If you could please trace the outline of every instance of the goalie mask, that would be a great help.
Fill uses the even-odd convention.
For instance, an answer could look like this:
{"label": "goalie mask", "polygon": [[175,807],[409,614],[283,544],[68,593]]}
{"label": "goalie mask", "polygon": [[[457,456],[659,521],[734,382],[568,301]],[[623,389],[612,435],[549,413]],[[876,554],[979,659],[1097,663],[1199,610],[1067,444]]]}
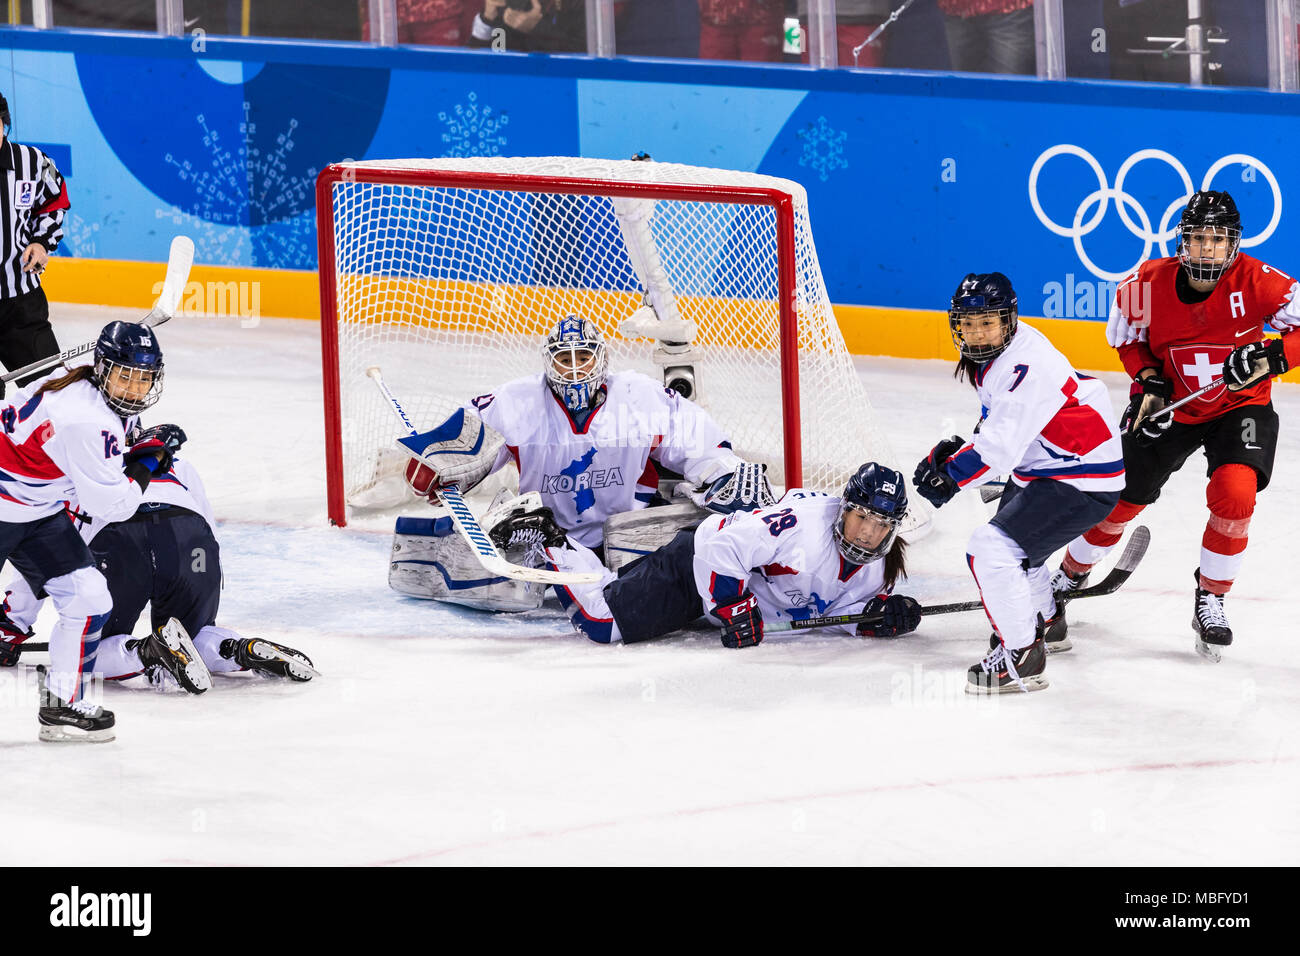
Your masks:
{"label": "goalie mask", "polygon": [[961,282],[951,300],[949,312],[950,329],[954,343],[962,356],[978,363],[988,362],[1005,350],[1016,332],[1018,319],[1017,298],[1009,279],[1000,272],[984,274],[968,274]]}
{"label": "goalie mask", "polygon": [[551,389],[569,411],[584,411],[594,404],[598,390],[604,382],[608,364],[607,348],[602,334],[593,321],[571,314],[560,321],[547,338],[544,348],[546,360],[545,376]]}
{"label": "goalie mask", "polygon": [[1227,192],[1207,190],[1195,193],[1188,202],[1176,230],[1178,257],[1189,278],[1203,282],[1216,282],[1235,260],[1240,245],[1241,231],[1240,216],[1233,200]]}
{"label": "goalie mask", "polygon": [[897,538],[899,528],[907,513],[907,494],[903,476],[898,472],[873,462],[865,464],[850,478],[842,496],[840,510],[832,532],[841,555],[849,562],[861,565],[879,559],[888,553]]}
{"label": "goalie mask", "polygon": [[164,369],[162,352],[153,330],[141,324],[118,321],[105,326],[96,343],[94,351],[94,381],[108,406],[123,417],[136,415],[156,403],[162,394]]}

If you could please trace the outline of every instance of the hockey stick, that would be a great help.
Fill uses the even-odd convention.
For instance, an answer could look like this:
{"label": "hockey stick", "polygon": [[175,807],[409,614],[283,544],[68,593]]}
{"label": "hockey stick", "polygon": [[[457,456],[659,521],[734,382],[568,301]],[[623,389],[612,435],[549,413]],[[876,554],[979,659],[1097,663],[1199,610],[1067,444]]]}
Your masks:
{"label": "hockey stick", "polygon": [[1207,385],[1177,401],[1149,415],[1146,420],[1162,417],[1167,414],[1171,414],[1177,409],[1187,404],[1214,389],[1225,384],[1221,377]]}
{"label": "hockey stick", "polygon": [[[1119,589],[1128,579],[1145,554],[1149,544],[1150,532],[1144,525],[1135,529],[1115,566],[1103,580],[1095,585],[1075,591],[1062,592],[1059,596],[1062,602],[1110,594]],[[883,621],[883,615],[860,613],[844,615],[819,617],[767,625],[766,630],[774,631],[798,630],[848,624],[875,624]],[[976,600],[940,605],[922,606],[920,610],[923,618],[927,616],[983,609],[983,601]]]}
{"label": "hockey stick", "polygon": [[[162,291],[154,306],[140,324],[153,328],[165,323],[175,316],[193,263],[194,251],[193,241],[189,237],[181,235],[175,237],[170,245],[169,259]],[[0,381],[6,384],[35,372],[45,371],[68,360],[93,351],[97,342],[93,341],[38,360],[23,367],[0,376]]]}
{"label": "hockey stick", "polygon": [[987,503],[1000,499],[1005,491],[1006,481],[991,481],[978,487],[982,502]]}
{"label": "hockey stick", "polygon": [[[597,583],[603,576],[597,572],[566,572],[529,568],[506,561],[482,527],[455,485],[438,488],[438,497],[447,506],[455,528],[470,546],[476,557],[485,569],[495,575],[516,580],[559,585]],[[375,383],[411,437],[419,437],[419,432],[413,425],[400,404],[383,381],[380,369],[373,365],[365,372]],[[419,461],[419,456],[409,447],[399,441],[403,450]]]}

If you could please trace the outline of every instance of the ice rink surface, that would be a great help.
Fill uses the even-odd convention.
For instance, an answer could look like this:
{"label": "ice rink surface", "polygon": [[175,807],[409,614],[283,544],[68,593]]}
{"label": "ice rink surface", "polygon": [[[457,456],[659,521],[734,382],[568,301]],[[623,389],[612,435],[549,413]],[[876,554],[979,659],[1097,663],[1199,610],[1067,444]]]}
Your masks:
{"label": "ice rink surface", "polygon": [[[485,615],[401,597],[386,588],[391,519],[342,530],[326,527],[318,327],[314,322],[181,318],[159,332],[167,363],[166,395],[146,422],[177,421],[190,435],[184,454],[201,469],[217,516],[226,584],[219,623],[304,649],[326,676],[306,686],[229,676],[200,698],[111,685],[103,702],[118,715],[118,740],[103,746],[38,743],[33,676],[0,669],[0,780],[21,814],[0,839],[0,865],[855,864],[1294,865],[1300,861],[1300,669],[1292,563],[1300,532],[1300,388],[1282,385],[1274,392],[1283,427],[1272,486],[1259,499],[1244,570],[1226,605],[1237,639],[1217,666],[1193,653],[1192,578],[1205,518],[1203,457],[1196,455],[1140,520],[1153,531],[1149,554],[1120,593],[1071,605],[1072,652],[1050,658],[1046,692],[981,700],[962,693],[965,669],[987,651],[988,624],[981,612],[927,618],[916,634],[893,642],[785,633],[746,651],[725,650],[712,630],[633,647],[595,645],[575,635],[553,600],[531,615]],[[940,362],[865,358],[858,365],[906,472],[941,436],[970,433],[979,413],[977,397]],[[936,514],[934,531],[910,551],[912,579],[899,589],[931,604],[976,596],[964,563],[965,540],[991,509],[967,491]],[[94,338],[103,322],[139,313],[55,305],[55,326],[64,347]],[[1121,374],[1105,375],[1118,413],[1127,391]]]}

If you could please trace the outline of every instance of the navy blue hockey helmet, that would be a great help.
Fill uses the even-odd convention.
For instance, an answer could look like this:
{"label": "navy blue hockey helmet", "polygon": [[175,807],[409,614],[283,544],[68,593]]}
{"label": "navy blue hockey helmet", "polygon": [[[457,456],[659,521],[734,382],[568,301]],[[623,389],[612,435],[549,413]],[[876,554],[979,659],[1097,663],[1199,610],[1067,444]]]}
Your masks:
{"label": "navy blue hockey helmet", "polygon": [[164,371],[162,351],[153,330],[144,325],[117,321],[104,327],[96,343],[94,353],[94,380],[109,407],[124,417],[138,414],[158,401],[162,394]]}
{"label": "navy blue hockey helmet", "polygon": [[[842,495],[839,514],[833,527],[833,535],[842,556],[853,564],[864,564],[884,556],[892,547],[908,508],[906,484],[901,473],[870,461],[861,466],[849,480]],[[850,510],[867,521],[851,541],[845,536],[845,518]],[[867,543],[874,538],[876,543]]]}
{"label": "navy blue hockey helmet", "polygon": [[[962,356],[980,363],[989,361],[1006,349],[1016,332],[1018,321],[1017,297],[1009,279],[999,271],[985,274],[969,274],[964,277],[951,299],[949,311],[950,329],[954,343]],[[984,340],[978,343],[968,341],[968,337]],[[991,334],[995,328],[999,331],[997,337]],[[987,341],[994,337],[998,341]]]}
{"label": "navy blue hockey helmet", "polygon": [[[1226,191],[1202,190],[1192,195],[1180,218],[1176,232],[1178,257],[1189,278],[1213,283],[1231,266],[1239,250],[1242,229],[1240,215],[1233,199]],[[1196,256],[1191,255],[1189,240],[1194,240]]]}

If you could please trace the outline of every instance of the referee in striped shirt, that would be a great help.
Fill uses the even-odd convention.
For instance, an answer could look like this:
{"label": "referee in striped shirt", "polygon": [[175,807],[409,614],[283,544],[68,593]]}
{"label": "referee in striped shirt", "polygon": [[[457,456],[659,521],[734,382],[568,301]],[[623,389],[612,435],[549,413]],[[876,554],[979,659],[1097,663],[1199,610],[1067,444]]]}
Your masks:
{"label": "referee in striped shirt", "polygon": [[[7,100],[0,94],[0,188],[0,361],[8,370],[16,369],[59,352],[57,341],[49,321],[48,303],[40,282],[40,275],[63,234],[62,226],[69,202],[65,181],[49,157],[36,148],[16,143],[6,138],[11,121]],[[46,373],[40,372],[17,381],[22,385]]]}

